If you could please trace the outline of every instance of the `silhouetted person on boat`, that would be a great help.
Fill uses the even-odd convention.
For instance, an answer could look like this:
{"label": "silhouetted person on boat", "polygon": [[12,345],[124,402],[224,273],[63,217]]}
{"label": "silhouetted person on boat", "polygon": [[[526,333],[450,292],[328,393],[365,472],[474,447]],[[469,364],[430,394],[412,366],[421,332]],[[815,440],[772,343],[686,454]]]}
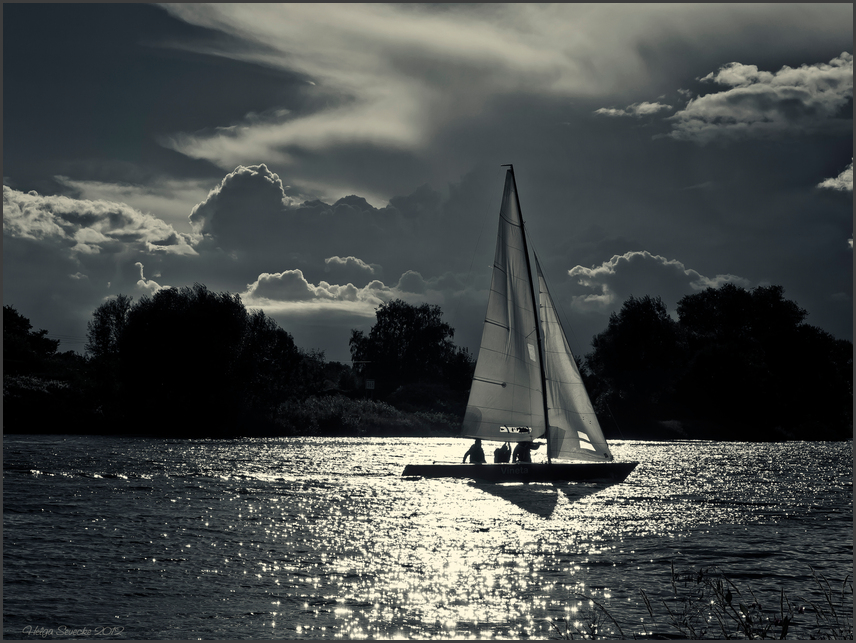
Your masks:
{"label": "silhouetted person on boat", "polygon": [[511,449],[507,441],[503,446],[494,450],[494,463],[506,463],[510,462],[511,456]]}
{"label": "silhouetted person on boat", "polygon": [[463,462],[466,462],[468,456],[472,464],[482,464],[486,462],[484,452],[481,443],[481,439],[476,439],[474,443],[465,454],[463,458]]}
{"label": "silhouetted person on boat", "polygon": [[531,450],[540,448],[540,444],[535,444],[529,440],[524,442],[519,442],[515,448],[513,454],[513,462],[522,462],[531,463]]}

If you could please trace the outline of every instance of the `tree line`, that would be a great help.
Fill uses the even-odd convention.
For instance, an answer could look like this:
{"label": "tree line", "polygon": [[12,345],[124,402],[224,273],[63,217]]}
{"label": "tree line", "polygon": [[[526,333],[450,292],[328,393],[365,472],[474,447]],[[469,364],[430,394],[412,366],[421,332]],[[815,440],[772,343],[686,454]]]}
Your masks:
{"label": "tree line", "polygon": [[[474,356],[453,343],[454,334],[438,306],[391,301],[379,306],[371,332],[352,330],[350,338],[351,365],[325,361],[323,352],[298,349],[291,335],[261,311],[247,311],[237,294],[211,292],[202,284],[191,287],[163,289],[136,302],[123,294],[98,306],[88,324],[85,354],[58,351],[59,341],[47,338],[47,330],[34,331],[29,321],[11,306],[4,306],[4,431],[9,432],[54,432],[209,437],[292,434],[306,432],[349,435],[383,425],[386,433],[457,429],[463,417],[474,367]],[[806,311],[787,299],[779,285],[746,290],[729,283],[681,298],[674,319],[659,297],[630,297],[592,342],[592,351],[580,359],[580,369],[607,437],[643,438],[782,439],[844,439],[852,437],[852,344],[805,323]]]}
{"label": "tree line", "polygon": [[[402,416],[377,405],[384,402],[405,411],[462,415],[473,364],[467,353],[452,344],[453,329],[442,321],[442,313],[437,306],[413,306],[397,300],[378,307],[378,323],[367,336],[352,330],[351,350],[358,367],[327,361],[322,351],[304,351],[296,346],[293,337],[262,311],[248,311],[237,294],[213,292],[200,283],[191,287],[163,289],[136,302],[122,294],[98,306],[88,324],[85,355],[57,352],[59,341],[46,338],[47,330],[33,331],[31,323],[11,306],[4,306],[4,427],[7,432],[53,432],[210,437],[299,433],[306,427],[318,427],[317,412],[304,413],[308,409],[335,407],[341,414],[367,415],[385,425]],[[338,396],[358,401],[370,395],[375,403],[368,414],[364,406],[306,404],[307,400],[327,396]],[[322,424],[331,430],[355,425],[341,416],[335,423],[326,418]],[[378,388],[368,393],[365,387],[367,378],[376,378]]]}
{"label": "tree line", "polygon": [[677,320],[669,315],[660,297],[631,297],[610,318],[607,328],[592,340],[593,349],[582,361],[581,370],[602,425],[610,435],[758,440],[852,438],[853,345],[805,322],[807,311],[784,297],[783,287],[774,285],[747,290],[729,283],[683,297],[677,304]]}

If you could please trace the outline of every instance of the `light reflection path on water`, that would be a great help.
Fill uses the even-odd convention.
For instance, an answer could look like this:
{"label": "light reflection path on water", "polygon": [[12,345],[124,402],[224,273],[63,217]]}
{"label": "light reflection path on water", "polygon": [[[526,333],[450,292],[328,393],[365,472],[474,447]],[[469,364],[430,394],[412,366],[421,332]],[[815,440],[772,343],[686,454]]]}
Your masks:
{"label": "light reflection path on water", "polygon": [[[42,614],[62,613],[126,624],[132,638],[491,638],[550,637],[548,618],[582,619],[592,608],[574,598],[580,592],[605,603],[631,632],[645,631],[649,618],[637,591],[642,587],[654,601],[670,595],[670,563],[692,567],[715,564],[757,588],[777,592],[782,583],[806,584],[809,565],[840,577],[842,561],[852,570],[852,453],[850,445],[748,445],[733,443],[618,443],[612,446],[617,460],[641,461],[626,482],[618,485],[486,485],[460,480],[401,479],[405,463],[459,460],[468,442],[452,439],[263,439],[220,442],[47,438],[38,450],[4,439],[4,585],[44,564],[41,573],[52,577],[52,591],[21,581],[15,598],[4,601],[4,622],[22,623],[34,603],[44,605]],[[48,513],[30,519],[27,501]],[[618,636],[610,622],[601,631]],[[55,566],[77,560],[76,569]],[[110,453],[93,453],[108,444]]]}
{"label": "light reflection path on water", "polygon": [[[287,545],[298,545],[299,569],[306,571],[306,555],[322,550],[336,553],[320,554],[310,589],[299,574],[287,580],[293,590],[305,590],[315,620],[346,638],[400,636],[458,637],[468,635],[512,638],[546,634],[545,618],[562,616],[577,603],[571,598],[578,592],[607,597],[622,593],[620,567],[631,567],[637,556],[631,544],[641,538],[679,542],[694,525],[739,524],[747,519],[747,512],[736,510],[736,504],[751,507],[752,521],[761,519],[766,501],[774,514],[781,514],[781,504],[771,496],[782,495],[776,476],[766,481],[766,469],[757,473],[771,497],[747,497],[746,474],[731,470],[732,455],[718,452],[690,466],[664,458],[653,471],[652,485],[640,480],[622,485],[483,485],[457,480],[401,480],[397,463],[381,476],[350,476],[343,490],[332,471],[330,480],[319,479],[313,486],[299,481],[291,506],[299,511],[293,523],[283,522],[268,529],[275,540],[277,530]],[[460,453],[458,440],[436,446],[431,460],[450,460]],[[657,546],[657,559],[681,557],[681,545],[665,548]],[[388,462],[382,456],[368,457],[364,469],[375,472]],[[297,633],[310,634],[320,626],[310,622]],[[323,446],[320,460],[337,461]],[[792,494],[799,489],[791,475]]]}

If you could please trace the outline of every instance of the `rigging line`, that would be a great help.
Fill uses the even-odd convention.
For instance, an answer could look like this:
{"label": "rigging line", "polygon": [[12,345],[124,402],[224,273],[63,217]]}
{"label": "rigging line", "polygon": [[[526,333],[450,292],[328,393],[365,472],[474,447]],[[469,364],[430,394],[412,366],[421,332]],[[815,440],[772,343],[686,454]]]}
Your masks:
{"label": "rigging line", "polygon": [[612,418],[615,423],[621,437],[621,439],[624,439],[623,433],[621,430],[620,426],[617,421],[608,404],[605,404]]}

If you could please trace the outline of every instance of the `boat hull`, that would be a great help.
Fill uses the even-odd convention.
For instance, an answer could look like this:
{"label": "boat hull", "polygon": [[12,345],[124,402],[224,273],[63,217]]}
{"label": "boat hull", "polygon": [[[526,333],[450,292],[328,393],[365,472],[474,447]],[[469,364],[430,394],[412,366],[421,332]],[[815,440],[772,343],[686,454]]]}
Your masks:
{"label": "boat hull", "polygon": [[638,463],[634,462],[613,463],[584,463],[576,464],[556,463],[552,464],[542,463],[490,464],[475,465],[471,464],[453,464],[407,465],[402,473],[403,477],[441,478],[447,477],[472,479],[479,481],[496,483],[509,482],[559,482],[563,481],[622,482],[631,473]]}

